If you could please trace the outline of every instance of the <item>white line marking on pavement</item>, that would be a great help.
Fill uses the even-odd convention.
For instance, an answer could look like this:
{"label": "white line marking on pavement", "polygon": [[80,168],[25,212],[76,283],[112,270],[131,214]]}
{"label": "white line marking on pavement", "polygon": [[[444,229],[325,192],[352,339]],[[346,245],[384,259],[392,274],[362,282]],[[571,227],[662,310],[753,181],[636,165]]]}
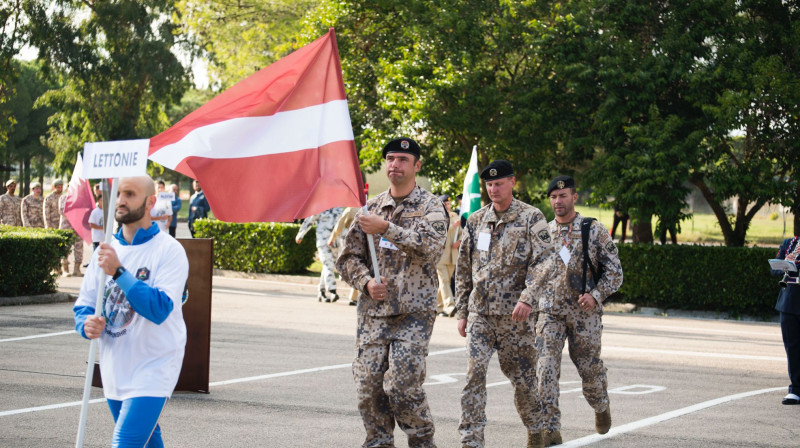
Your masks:
{"label": "white line marking on pavement", "polygon": [[663,350],[647,348],[619,347],[602,347],[603,352],[612,351],[637,353],[656,354],[662,354],[714,358],[736,359],[745,360],[776,361],[786,362],[786,357],[776,357],[752,355],[746,355],[719,353],[685,351],[675,350]]}
{"label": "white line marking on pavement", "polygon": [[585,446],[593,443],[659,423],[721,404],[757,395],[778,391],[785,390],[785,386],[758,390],[731,395],[711,400],[665,413],[626,424],[616,427],[612,427],[610,431],[604,435],[595,434],[571,441],[565,443],[559,446],[563,448],[568,448]]}
{"label": "white line marking on pavement", "polygon": [[[49,405],[35,407],[29,408],[5,411],[0,412],[0,417],[8,416],[13,415],[31,412],[35,412],[49,410],[82,405],[82,401],[74,401],[76,402],[71,402]],[[89,401],[89,403],[97,403],[106,402],[106,399],[94,399]]]}
{"label": "white line marking on pavement", "polygon": [[[208,385],[214,387],[231,384],[268,379],[308,373],[310,373],[345,368],[353,366],[349,363],[347,364],[341,364],[284,372],[280,372],[271,374],[221,381],[211,383]],[[81,401],[70,402],[48,405],[0,412],[0,417],[14,415],[23,413],[43,411],[74,406],[81,406]],[[456,348],[454,349],[447,349],[429,353],[429,356],[441,355],[465,351],[465,348]],[[96,403],[105,402],[105,399],[96,399],[89,402]]]}
{"label": "white line marking on pavement", "polygon": [[5,339],[0,339],[0,343],[4,342],[8,342],[24,340],[40,338],[70,334],[78,334],[73,330],[69,330],[71,331],[66,331],[53,333],[49,333],[43,334],[20,337]]}
{"label": "white line marking on pavement", "polygon": [[246,295],[257,296],[261,297],[272,296],[272,293],[262,292],[245,291],[228,289],[220,288],[212,288],[212,292],[240,295]]}

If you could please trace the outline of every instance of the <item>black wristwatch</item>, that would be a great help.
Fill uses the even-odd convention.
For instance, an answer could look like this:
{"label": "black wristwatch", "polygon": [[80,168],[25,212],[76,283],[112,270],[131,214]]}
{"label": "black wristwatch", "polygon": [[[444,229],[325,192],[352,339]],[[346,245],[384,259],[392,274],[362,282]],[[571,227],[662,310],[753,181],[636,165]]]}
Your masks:
{"label": "black wristwatch", "polygon": [[118,278],[126,272],[126,269],[122,266],[121,266],[118,268],[117,269],[112,277],[112,279],[116,281]]}

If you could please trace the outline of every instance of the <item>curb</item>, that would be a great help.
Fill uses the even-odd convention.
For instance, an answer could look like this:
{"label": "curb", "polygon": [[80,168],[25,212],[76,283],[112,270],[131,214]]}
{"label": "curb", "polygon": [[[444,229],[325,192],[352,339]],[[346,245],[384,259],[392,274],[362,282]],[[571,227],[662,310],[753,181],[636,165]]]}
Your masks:
{"label": "curb", "polygon": [[55,292],[57,293],[27,296],[7,297],[0,297],[0,306],[28,305],[33,304],[44,304],[68,302],[73,302],[77,299],[77,295],[64,292]]}
{"label": "curb", "polygon": [[319,275],[310,276],[300,275],[278,274],[252,273],[228,270],[214,269],[213,272],[213,276],[229,278],[249,279],[275,281],[303,284],[319,284]]}

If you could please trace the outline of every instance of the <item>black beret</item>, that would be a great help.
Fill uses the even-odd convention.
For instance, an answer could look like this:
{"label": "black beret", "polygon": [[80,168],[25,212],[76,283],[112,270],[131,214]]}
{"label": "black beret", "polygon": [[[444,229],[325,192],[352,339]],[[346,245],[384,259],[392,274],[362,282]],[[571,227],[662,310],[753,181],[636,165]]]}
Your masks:
{"label": "black beret", "polygon": [[439,196],[439,200],[442,202],[447,202],[451,199],[450,198],[448,194],[443,194]]}
{"label": "black beret", "polygon": [[575,189],[575,182],[573,178],[569,176],[563,175],[554,178],[549,184],[547,191],[548,197],[553,190],[569,188]]}
{"label": "black beret", "polygon": [[498,159],[492,162],[484,168],[480,174],[480,178],[486,181],[490,181],[512,176],[514,175],[514,172],[510,162]]}
{"label": "black beret", "polygon": [[383,148],[382,152],[384,160],[388,154],[398,152],[401,153],[408,153],[413,155],[417,158],[420,158],[420,146],[413,140],[406,137],[402,137],[389,141]]}

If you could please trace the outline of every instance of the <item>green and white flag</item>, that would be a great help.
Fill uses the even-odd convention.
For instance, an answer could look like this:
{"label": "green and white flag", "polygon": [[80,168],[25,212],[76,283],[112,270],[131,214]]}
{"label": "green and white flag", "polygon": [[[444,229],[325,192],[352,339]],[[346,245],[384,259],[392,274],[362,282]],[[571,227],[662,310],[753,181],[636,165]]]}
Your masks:
{"label": "green and white flag", "polygon": [[481,208],[480,179],[479,179],[477,155],[477,146],[474,145],[468,169],[465,177],[460,212],[461,217],[464,219],[468,218],[470,214]]}

